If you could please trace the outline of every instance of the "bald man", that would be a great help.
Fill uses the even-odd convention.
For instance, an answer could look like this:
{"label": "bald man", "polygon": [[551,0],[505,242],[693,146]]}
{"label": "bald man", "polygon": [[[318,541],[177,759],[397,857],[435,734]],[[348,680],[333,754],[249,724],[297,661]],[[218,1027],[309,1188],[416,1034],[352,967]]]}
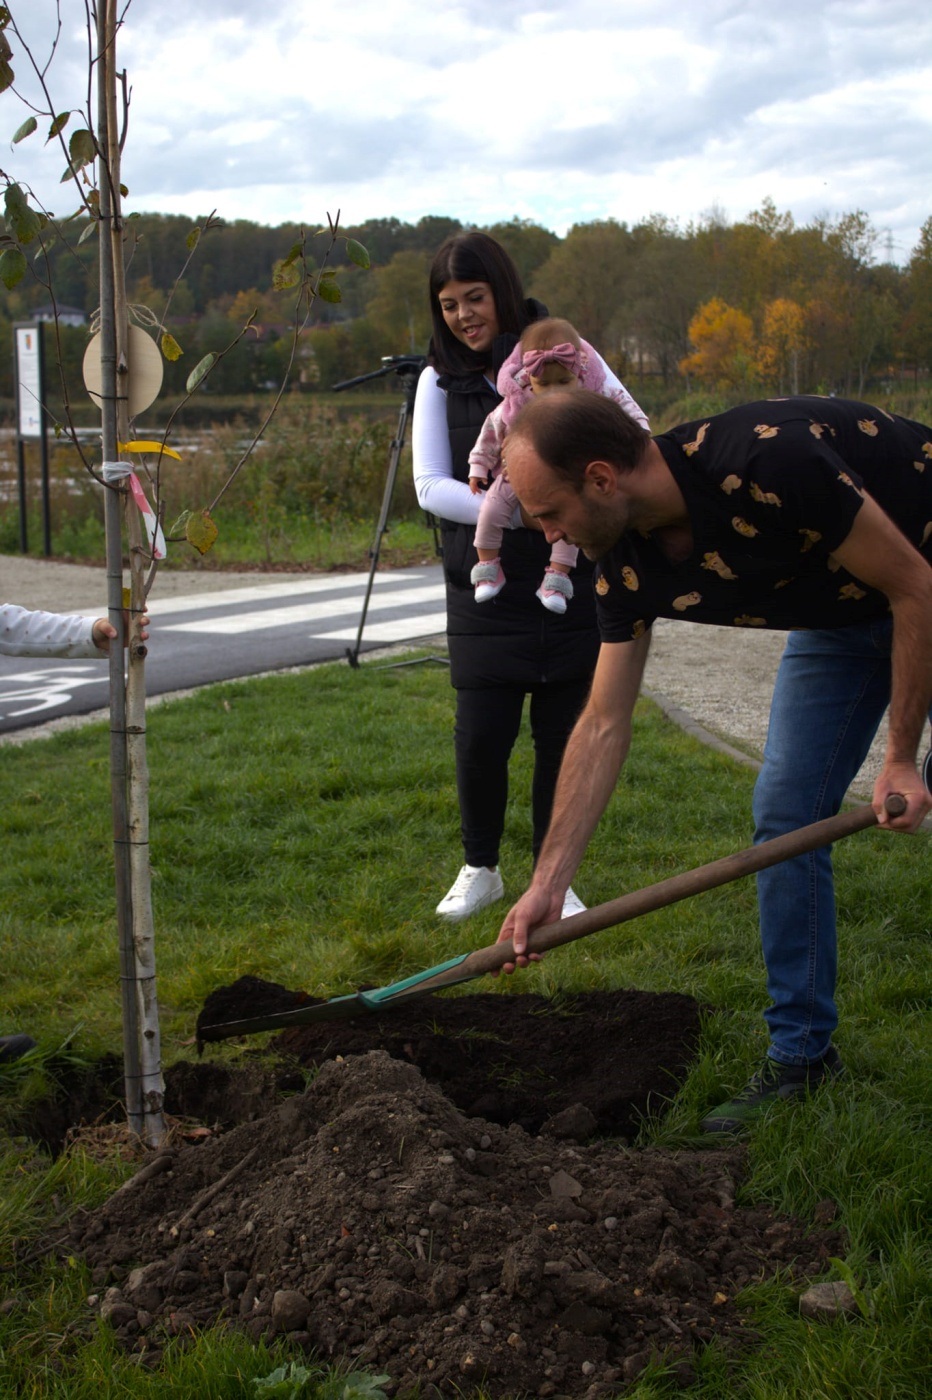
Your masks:
{"label": "bald man", "polygon": [[[630,744],[632,714],[644,671],[654,617],[789,631],[775,687],[764,759],[754,793],[755,841],[762,841],[836,813],[889,706],[889,740],[872,801],[882,827],[915,832],[932,805],[915,760],[932,706],[932,429],[862,403],[808,396],[752,403],[652,437],[610,400],[578,391],[539,397],[517,419],[505,444],[505,467],[525,514],[552,541],[565,538],[598,562],[595,579],[602,645],[590,696],[566,749],[548,833],[530,887],[506,917],[499,939],[514,938],[517,965],[525,966],[528,931],[560,917],[563,897],[614,788]],[[701,1120],[705,1132],[739,1132],[776,1099],[795,1099],[844,1072],[835,1046],[837,943],[831,852],[821,849],[758,875],[760,926],[771,1004],[765,1015],[771,1040],[765,1062],[743,1091]],[[901,817],[887,816],[884,799],[896,791],[907,800]]]}

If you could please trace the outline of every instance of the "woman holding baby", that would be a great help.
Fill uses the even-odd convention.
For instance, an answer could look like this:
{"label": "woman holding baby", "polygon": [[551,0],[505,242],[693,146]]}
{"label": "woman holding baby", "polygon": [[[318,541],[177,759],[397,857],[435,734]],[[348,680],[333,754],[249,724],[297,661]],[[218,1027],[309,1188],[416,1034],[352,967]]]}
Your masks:
{"label": "woman holding baby", "polygon": [[[500,406],[508,379],[520,379],[525,353],[536,374],[522,376],[527,394],[592,376],[641,423],[647,419],[598,355],[565,322],[519,346],[522,335],[548,313],[539,303],[525,298],[517,270],[503,247],[487,235],[472,231],[449,238],[436,253],[428,276],[433,329],[427,364],[418,383],[413,426],[414,477],[419,504],[439,519],[447,595],[447,631],[452,684],[456,692],[455,753],[464,865],[436,911],[448,920],[459,920],[504,897],[499,858],[508,794],[508,766],[527,696],[534,753],[532,793],[532,854],[535,860],[549,823],[556,780],[566,741],[587,696],[599,647],[590,582],[591,564],[582,557],[573,568],[574,586],[567,587],[570,564],[554,560],[541,531],[525,527],[515,506],[508,529],[500,527],[508,512],[499,502],[493,560],[480,561],[473,541],[485,494],[475,486],[500,474],[500,446],[508,422],[485,432],[482,451],[469,462],[487,418]],[[585,907],[570,889],[562,912],[565,917]],[[496,587],[492,594],[478,585],[491,577]],[[495,494],[507,496],[507,482]]]}

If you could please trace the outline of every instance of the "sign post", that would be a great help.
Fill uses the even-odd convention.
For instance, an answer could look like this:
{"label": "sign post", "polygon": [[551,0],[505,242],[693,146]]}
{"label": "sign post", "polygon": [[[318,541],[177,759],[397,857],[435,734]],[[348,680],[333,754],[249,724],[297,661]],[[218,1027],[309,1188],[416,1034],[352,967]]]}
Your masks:
{"label": "sign post", "polygon": [[51,552],[49,466],[44,404],[45,400],[43,368],[43,326],[41,322],[14,324],[14,370],[16,393],[17,431],[17,458],[19,505],[20,549],[25,554],[28,549],[28,532],[25,451],[25,440],[38,438],[40,445],[43,530],[43,552],[48,557]]}

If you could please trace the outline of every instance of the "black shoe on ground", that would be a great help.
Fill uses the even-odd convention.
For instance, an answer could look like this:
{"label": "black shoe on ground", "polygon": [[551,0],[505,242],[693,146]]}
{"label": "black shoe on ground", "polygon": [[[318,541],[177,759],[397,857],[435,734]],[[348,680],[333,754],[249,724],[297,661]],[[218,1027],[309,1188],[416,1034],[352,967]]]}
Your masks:
{"label": "black shoe on ground", "polygon": [[751,1079],[742,1091],[732,1099],[719,1105],[700,1121],[700,1130],[709,1133],[735,1134],[744,1131],[776,1100],[803,1097],[826,1081],[840,1078],[844,1073],[844,1067],[837,1051],[831,1044],[822,1058],[802,1066],[785,1065],[768,1057],[761,1068]]}
{"label": "black shoe on ground", "polygon": [[13,1062],[23,1057],[27,1052],[35,1047],[37,1042],[26,1034],[15,1034],[7,1036],[0,1036],[0,1063]]}

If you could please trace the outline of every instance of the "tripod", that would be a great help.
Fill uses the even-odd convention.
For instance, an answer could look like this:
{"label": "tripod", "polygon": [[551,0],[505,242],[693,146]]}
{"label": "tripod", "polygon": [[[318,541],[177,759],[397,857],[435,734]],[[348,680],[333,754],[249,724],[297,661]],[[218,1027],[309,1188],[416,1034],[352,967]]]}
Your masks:
{"label": "tripod", "polygon": [[[389,464],[378,520],[372,546],[369,551],[370,569],[354,646],[346,648],[345,656],[353,669],[358,669],[361,644],[375,576],[379,562],[382,540],[388,528],[388,520],[401,454],[404,444],[408,421],[413,411],[417,382],[425,363],[424,358],[413,356],[383,357],[383,367],[379,370],[332,385],[334,391],[340,391],[368,381],[395,373],[402,381],[404,391],[396,432],[390,447]],[[445,658],[438,656],[430,656],[414,661],[391,663],[396,666],[418,664],[422,660],[448,664]],[[434,535],[436,554],[441,555],[436,522],[428,516]]]}

